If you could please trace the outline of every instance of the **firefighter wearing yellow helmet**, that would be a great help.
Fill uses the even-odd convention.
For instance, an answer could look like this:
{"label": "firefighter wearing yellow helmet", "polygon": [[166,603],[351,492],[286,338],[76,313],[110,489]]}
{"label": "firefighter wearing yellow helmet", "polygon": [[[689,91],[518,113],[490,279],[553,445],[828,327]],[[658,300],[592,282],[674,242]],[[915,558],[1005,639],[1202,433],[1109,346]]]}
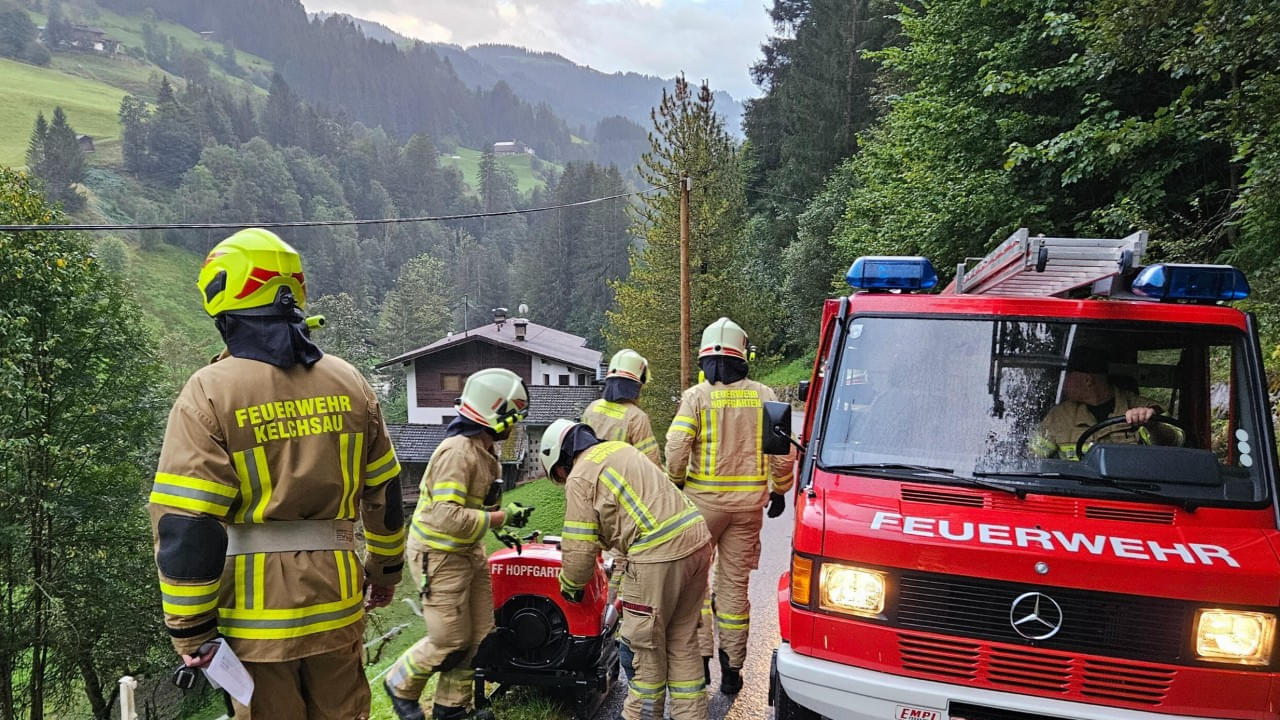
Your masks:
{"label": "firefighter wearing yellow helmet", "polygon": [[760,448],[764,436],[763,403],[777,399],[770,388],[748,378],[748,339],[744,330],[729,318],[719,318],[703,331],[698,359],[705,379],[683,393],[679,409],[665,437],[669,479],[683,488],[706,519],[717,555],[713,591],[713,608],[720,641],[721,693],[735,694],[742,688],[741,669],[746,658],[750,608],[748,589],[749,573],[758,566],[763,507],[769,503],[768,517],[776,517],[784,511],[785,493],[793,485],[790,456],[765,457]]}
{"label": "firefighter wearing yellow helmet", "polygon": [[404,652],[390,670],[384,685],[397,716],[403,720],[421,720],[426,717],[419,702],[430,676],[438,674],[432,709],[432,719],[493,718],[487,709],[470,714],[474,676],[472,660],[479,645],[494,627],[493,594],[483,539],[486,530],[507,526],[524,527],[533,509],[513,502],[498,511],[490,491],[502,473],[495,442],[507,438],[513,426],[528,414],[528,393],[520,377],[507,369],[490,368],[469,375],[457,404],[459,416],[446,429],[446,437],[433,454],[423,477],[409,536],[407,559],[420,599],[428,635]]}
{"label": "firefighter wearing yellow helmet", "polygon": [[600,441],[589,426],[563,419],[555,421],[543,435],[538,456],[552,481],[565,486],[566,504],[562,541],[563,563],[560,578],[561,593],[571,602],[582,601],[585,586],[593,574],[601,546],[626,555],[629,561],[620,590],[623,607],[622,640],[634,661],[622,717],[626,720],[661,720],[663,701],[668,694],[672,720],[705,720],[708,716],[704,676],[694,640],[710,563],[710,536],[703,518],[691,501],[668,481],[662,471],[635,448],[621,441]]}
{"label": "firefighter wearing yellow helmet", "polygon": [[661,467],[658,444],[654,436],[649,416],[636,404],[641,388],[649,379],[648,361],[634,350],[624,349],[615,354],[610,361],[604,387],[604,397],[592,402],[583,413],[582,421],[590,426],[598,437],[605,440],[626,442],[651,459],[655,464]]}
{"label": "firefighter wearing yellow helmet", "polygon": [[[206,667],[223,642],[243,661],[255,685],[247,707],[236,703],[236,718],[368,717],[371,694],[362,668],[364,611],[388,604],[401,577],[405,532],[397,462],[374,392],[355,368],[312,344],[305,316],[306,286],[299,254],[274,234],[258,228],[236,233],[213,248],[200,272],[197,287],[227,349],[187,381],[170,413],[149,505],[165,622],[174,646],[189,667]],[[360,562],[355,532],[357,519],[363,523],[366,559]]]}

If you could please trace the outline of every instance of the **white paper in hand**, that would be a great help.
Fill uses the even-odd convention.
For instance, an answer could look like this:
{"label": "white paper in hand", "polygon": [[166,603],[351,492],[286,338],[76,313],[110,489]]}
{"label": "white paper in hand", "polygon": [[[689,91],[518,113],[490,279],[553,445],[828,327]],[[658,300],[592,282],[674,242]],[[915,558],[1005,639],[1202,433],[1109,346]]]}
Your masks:
{"label": "white paper in hand", "polygon": [[211,685],[216,689],[223,689],[242,706],[248,706],[254,689],[254,681],[239,659],[225,642],[220,642],[219,647],[208,667],[202,669]]}

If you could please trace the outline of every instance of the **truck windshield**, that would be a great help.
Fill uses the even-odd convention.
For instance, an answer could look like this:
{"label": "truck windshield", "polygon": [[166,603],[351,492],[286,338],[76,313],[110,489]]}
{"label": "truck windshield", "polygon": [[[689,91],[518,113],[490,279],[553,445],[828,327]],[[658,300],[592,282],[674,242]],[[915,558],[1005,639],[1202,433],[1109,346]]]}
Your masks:
{"label": "truck windshield", "polygon": [[882,477],[909,477],[922,481],[973,485],[973,477],[1029,491],[1111,497],[1165,497],[1203,504],[1258,503],[1269,498],[1262,469],[1269,458],[1259,426],[1266,412],[1249,368],[1245,334],[1230,328],[1059,322],[1041,320],[854,317],[829,377],[835,387],[824,421],[819,459],[823,468]]}

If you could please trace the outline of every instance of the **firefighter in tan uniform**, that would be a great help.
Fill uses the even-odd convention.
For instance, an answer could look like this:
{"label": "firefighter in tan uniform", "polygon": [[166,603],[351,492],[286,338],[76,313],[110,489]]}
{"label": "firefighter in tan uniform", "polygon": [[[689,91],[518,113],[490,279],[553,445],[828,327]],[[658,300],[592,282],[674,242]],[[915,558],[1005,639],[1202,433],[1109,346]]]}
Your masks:
{"label": "firefighter in tan uniform", "polygon": [[768,503],[768,517],[777,517],[784,511],[785,493],[792,486],[792,460],[788,454],[766,458],[761,449],[764,435],[763,403],[777,399],[770,388],[747,378],[747,336],[740,326],[724,317],[704,329],[698,358],[705,379],[683,393],[681,404],[665,438],[669,479],[682,488],[706,518],[717,557],[713,589],[713,609],[720,640],[721,692],[734,695],[742,688],[741,669],[746,657],[750,607],[747,590],[750,572],[758,566],[763,507]]}
{"label": "firefighter in tan uniform", "polygon": [[648,361],[634,350],[624,349],[615,354],[610,361],[604,387],[604,397],[592,402],[583,413],[582,422],[590,426],[596,435],[603,440],[628,442],[661,468],[659,449],[648,414],[636,404],[641,388],[649,379]]}
{"label": "firefighter in tan uniform", "polygon": [[[438,674],[431,715],[436,720],[454,720],[473,717],[467,709],[473,698],[474,671],[472,661],[478,646],[494,627],[492,587],[483,540],[485,530],[524,526],[533,510],[512,502],[502,510],[491,511],[486,499],[502,470],[495,447],[528,412],[528,395],[521,378],[509,370],[493,368],[477,372],[466,379],[458,407],[459,416],[447,428],[447,437],[434,452],[423,477],[409,535],[407,561],[420,595],[428,635],[404,652],[390,670],[384,685],[399,719],[420,720],[425,717],[419,702],[430,676]],[[490,710],[477,711],[475,718],[492,718]]]}
{"label": "firefighter in tan uniform", "polygon": [[1076,443],[1083,433],[1092,426],[1112,417],[1123,417],[1128,422],[1099,430],[1086,443],[1085,450],[1094,443],[1182,445],[1186,436],[1181,429],[1166,423],[1152,422],[1153,418],[1163,412],[1157,403],[1133,392],[1115,387],[1109,379],[1110,362],[1105,352],[1081,345],[1073,351],[1068,361],[1062,392],[1064,400],[1050,409],[1032,440],[1032,451],[1038,456],[1077,460]]}
{"label": "firefighter in tan uniform", "polygon": [[[226,343],[226,351],[188,380],[170,413],[149,505],[165,623],[175,647],[189,667],[206,667],[221,645],[209,642],[220,636],[243,662],[256,684],[248,706],[235,706],[235,718],[329,718],[345,720],[368,717],[371,699],[361,660],[365,609],[387,605],[401,576],[405,533],[396,459],[373,391],[354,367],[312,345],[301,309],[307,300],[300,259],[294,250],[269,231],[252,229],[238,232],[212,249],[198,278],[202,299]],[[355,522],[363,521],[367,557],[362,565],[356,553]]]}
{"label": "firefighter in tan uniform", "polygon": [[706,720],[707,708],[703,671],[694,641],[710,561],[710,536],[703,518],[691,501],[668,482],[662,471],[635,448],[620,441],[599,441],[588,425],[563,419],[555,421],[544,433],[538,455],[552,480],[565,485],[566,507],[562,539],[563,563],[560,578],[561,592],[571,602],[579,602],[594,571],[601,546],[624,554],[630,559],[621,586],[623,613],[622,640],[633,656],[634,671],[623,710],[624,720],[661,720],[661,706],[668,693],[672,720]]}
{"label": "firefighter in tan uniform", "polygon": [[[649,379],[648,361],[634,350],[624,349],[615,354],[610,361],[605,382],[603,398],[592,402],[583,413],[582,422],[590,426],[597,437],[605,440],[626,442],[644,454],[658,466],[662,467],[658,447],[648,414],[636,404],[641,388]],[[616,595],[626,568],[626,557],[610,552],[615,561],[615,569],[610,578],[610,589]]]}

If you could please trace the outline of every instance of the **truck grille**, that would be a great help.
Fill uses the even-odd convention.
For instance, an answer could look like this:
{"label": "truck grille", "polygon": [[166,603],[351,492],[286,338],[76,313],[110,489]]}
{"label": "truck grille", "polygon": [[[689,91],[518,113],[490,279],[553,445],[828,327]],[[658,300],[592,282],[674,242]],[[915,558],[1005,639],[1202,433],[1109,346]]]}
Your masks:
{"label": "truck grille", "polygon": [[[1055,651],[1137,659],[1148,662],[1176,664],[1188,661],[1186,647],[1195,610],[1188,604],[1177,600],[1018,584],[930,573],[904,572],[899,577],[893,624],[901,628],[969,638],[984,639],[1026,647],[1028,651]],[[1031,641],[1016,632],[1009,618],[1014,601],[1028,592],[1041,592],[1059,605],[1062,613],[1061,629],[1051,638]],[[1033,680],[1037,683],[1054,682],[1066,671],[1047,668]]]}
{"label": "truck grille", "polygon": [[1176,671],[1080,658],[1064,653],[1031,648],[1003,648],[984,643],[932,637],[906,632],[899,632],[899,646],[902,668],[947,681],[962,680],[984,682],[1003,690],[1048,695],[1073,695],[1098,702],[1116,702],[1153,707],[1162,703],[1173,682]]}

